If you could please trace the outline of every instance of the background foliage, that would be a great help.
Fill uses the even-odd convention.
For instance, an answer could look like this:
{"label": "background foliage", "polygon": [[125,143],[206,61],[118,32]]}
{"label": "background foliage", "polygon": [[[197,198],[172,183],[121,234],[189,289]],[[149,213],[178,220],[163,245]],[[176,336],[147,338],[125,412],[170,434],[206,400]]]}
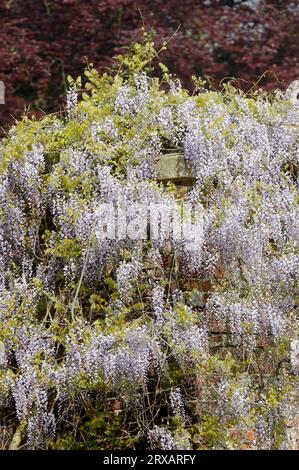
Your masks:
{"label": "background foliage", "polygon": [[11,123],[14,117],[19,117],[27,105],[37,115],[52,111],[58,111],[64,98],[66,87],[66,75],[76,76],[82,73],[87,61],[93,62],[97,70],[102,71],[113,63],[113,56],[123,51],[122,47],[140,38],[141,14],[147,29],[155,28],[158,43],[168,40],[179,27],[176,35],[172,39],[163,59],[171,71],[181,78],[185,87],[192,88],[191,78],[193,74],[214,79],[216,88],[218,82],[225,77],[237,77],[242,87],[248,90],[266,72],[259,85],[274,89],[278,82],[281,89],[299,75],[299,48],[298,44],[299,14],[298,2],[293,0],[166,0],[88,0],[0,0],[0,79],[6,83],[6,106],[0,106],[0,126]]}

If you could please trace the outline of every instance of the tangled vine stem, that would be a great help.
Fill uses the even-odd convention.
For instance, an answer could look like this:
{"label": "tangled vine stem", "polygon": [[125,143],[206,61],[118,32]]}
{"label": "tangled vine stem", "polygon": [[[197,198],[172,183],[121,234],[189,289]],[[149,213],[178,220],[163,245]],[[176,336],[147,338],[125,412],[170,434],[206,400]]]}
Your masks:
{"label": "tangled vine stem", "polygon": [[9,450],[18,450],[22,441],[23,441],[25,436],[26,436],[27,424],[27,423],[25,420],[21,422],[15,431],[10,444],[9,446]]}

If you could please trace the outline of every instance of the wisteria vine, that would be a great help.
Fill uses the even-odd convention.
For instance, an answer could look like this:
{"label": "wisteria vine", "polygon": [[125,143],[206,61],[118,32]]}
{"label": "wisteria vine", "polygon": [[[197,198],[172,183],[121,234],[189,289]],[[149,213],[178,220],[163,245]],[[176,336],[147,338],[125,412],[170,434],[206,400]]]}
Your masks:
{"label": "wisteria vine", "polygon": [[[298,339],[299,217],[298,171],[299,145],[299,104],[297,98],[283,93],[246,95],[227,83],[221,93],[202,86],[191,96],[164,68],[162,81],[140,70],[100,76],[94,69],[88,69],[84,94],[75,81],[67,96],[66,117],[50,115],[37,122],[24,117],[0,143],[0,417],[12,441],[16,429],[23,429],[18,447],[33,448],[75,448],[83,443],[88,448],[126,447],[172,449],[231,448],[284,448],[288,446],[284,433],[285,424],[295,412],[298,386],[298,364],[294,353]],[[94,234],[98,204],[137,204],[145,209],[153,202],[171,207],[178,199],[178,190],[173,184],[164,185],[157,180],[156,164],[164,153],[181,152],[193,173],[196,182],[183,196],[194,207],[205,208],[201,246],[190,251],[185,242],[170,236],[169,240],[99,239]]]}

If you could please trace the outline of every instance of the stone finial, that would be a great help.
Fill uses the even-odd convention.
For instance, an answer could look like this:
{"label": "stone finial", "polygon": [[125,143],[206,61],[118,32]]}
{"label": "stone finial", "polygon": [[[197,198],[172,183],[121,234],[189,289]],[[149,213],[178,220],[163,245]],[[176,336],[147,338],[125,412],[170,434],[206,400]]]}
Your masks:
{"label": "stone finial", "polygon": [[181,183],[187,185],[191,185],[195,182],[195,178],[191,170],[188,166],[183,154],[179,153],[174,153],[172,154],[166,154],[157,161],[156,166],[156,170],[157,180],[162,182],[166,182],[171,181],[175,183]]}
{"label": "stone finial", "polygon": [[285,93],[285,98],[289,100],[295,105],[299,105],[299,80],[295,80],[290,84]]}

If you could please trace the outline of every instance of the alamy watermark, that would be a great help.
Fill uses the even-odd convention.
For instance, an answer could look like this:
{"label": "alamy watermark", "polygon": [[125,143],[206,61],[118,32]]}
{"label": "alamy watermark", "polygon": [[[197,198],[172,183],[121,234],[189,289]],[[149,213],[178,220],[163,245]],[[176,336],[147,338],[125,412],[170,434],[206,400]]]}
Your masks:
{"label": "alamy watermark", "polygon": [[134,240],[145,240],[149,239],[155,241],[163,242],[169,241],[182,242],[187,249],[192,250],[197,250],[201,248],[203,236],[203,222],[204,210],[202,207],[192,208],[190,204],[186,203],[156,204],[145,204],[139,203],[129,204],[117,203],[119,204],[101,203],[96,210],[96,218],[95,233],[98,240],[123,240],[127,239]]}
{"label": "alamy watermark", "polygon": [[5,86],[3,81],[0,81],[0,104],[5,104]]}

